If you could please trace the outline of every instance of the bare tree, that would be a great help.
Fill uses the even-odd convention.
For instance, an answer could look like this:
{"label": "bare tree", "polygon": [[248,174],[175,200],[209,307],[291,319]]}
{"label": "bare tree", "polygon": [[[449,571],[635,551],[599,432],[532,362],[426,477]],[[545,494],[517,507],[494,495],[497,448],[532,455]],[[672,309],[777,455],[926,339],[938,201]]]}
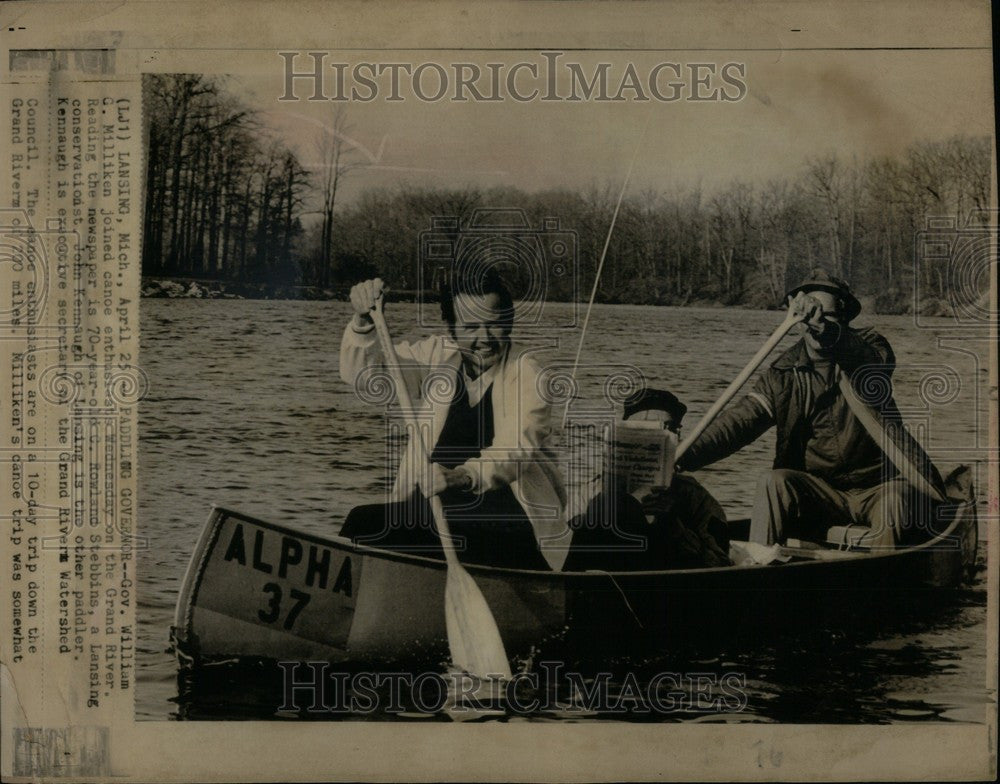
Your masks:
{"label": "bare tree", "polygon": [[189,75],[151,75],[146,82],[150,135],[144,222],[143,263],[145,273],[237,278],[274,272],[276,264],[285,278],[298,268],[292,257],[293,236],[301,229],[299,221],[305,186],[304,172],[293,154],[279,144],[268,142],[251,112],[225,92],[224,81]]}
{"label": "bare tree", "polygon": [[321,203],[322,223],[317,285],[328,287],[334,276],[334,212],[342,178],[358,165],[356,158],[356,149],[347,138],[349,130],[346,111],[340,105],[331,108],[330,123],[318,131],[315,147],[318,158],[318,178]]}
{"label": "bare tree", "polygon": [[837,158],[833,155],[824,158],[814,159],[807,163],[807,180],[812,194],[820,204],[825,224],[829,253],[830,271],[843,278],[844,272],[841,248],[841,228],[844,170]]}

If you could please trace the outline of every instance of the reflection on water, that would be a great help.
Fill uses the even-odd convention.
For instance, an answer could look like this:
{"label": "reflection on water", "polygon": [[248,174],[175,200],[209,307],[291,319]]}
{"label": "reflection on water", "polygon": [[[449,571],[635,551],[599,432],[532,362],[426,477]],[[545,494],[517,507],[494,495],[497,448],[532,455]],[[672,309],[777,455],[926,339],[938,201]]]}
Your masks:
{"label": "reflection on water", "polygon": [[[337,347],[349,307],[344,303],[166,300],[142,301],[142,363],[150,379],[150,393],[140,408],[140,524],[152,547],[140,555],[140,638],[136,709],[138,718],[302,718],[295,710],[281,711],[281,671],[263,662],[236,670],[217,669],[192,684],[189,674],[179,674],[167,639],[177,592],[195,541],[213,503],[317,534],[335,533],[349,508],[380,497],[388,483],[383,412],[363,405],[337,377]],[[634,685],[642,695],[652,682],[674,694],[675,708],[619,711],[582,706],[575,682],[519,683],[518,704],[539,704],[538,711],[456,713],[453,706],[429,714],[413,703],[394,711],[310,714],[310,718],[560,720],[887,722],[923,720],[982,721],[989,696],[986,691],[985,584],[982,572],[974,585],[932,608],[919,596],[907,611],[854,619],[837,629],[810,629],[807,618],[789,617],[781,630],[695,652],[678,639],[665,650],[626,656],[590,655],[580,643],[538,653],[579,676],[585,693],[599,683],[614,707],[628,705]],[[638,366],[651,384],[672,389],[689,405],[688,427],[692,426],[781,318],[767,312],[606,306],[594,308],[580,380],[580,406],[601,406],[606,378],[624,363]],[[897,398],[909,418],[927,427],[925,440],[947,470],[957,461],[946,451],[979,446],[986,442],[985,342],[982,369],[968,353],[939,348],[935,333],[915,329],[909,318],[878,318],[879,329],[893,342],[900,365],[896,375]],[[770,464],[771,436],[698,476],[734,516],[746,515],[757,474]],[[737,708],[688,710],[706,686],[655,678],[665,673],[737,678],[743,698]],[[400,336],[417,336],[415,307],[395,304],[388,315]],[[964,383],[928,398],[928,376],[945,365]],[[578,333],[561,333],[559,346],[548,354],[556,361],[570,361]],[[537,657],[529,669],[544,672]]]}
{"label": "reflection on water", "polygon": [[981,570],[974,585],[937,600],[853,619],[836,630],[817,628],[806,619],[789,617],[782,632],[767,639],[740,639],[735,645],[693,646],[679,640],[666,649],[622,656],[590,651],[577,640],[570,649],[557,644],[539,652],[521,668],[532,677],[523,677],[496,703],[459,699],[473,684],[437,678],[419,668],[385,668],[376,675],[359,664],[330,667],[324,689],[299,690],[289,699],[284,688],[288,682],[310,682],[317,676],[303,664],[286,663],[286,670],[272,662],[245,662],[178,673],[174,716],[187,719],[429,720],[640,721],[711,722],[886,723],[896,721],[984,721],[989,702],[984,686],[985,641],[983,631],[986,598],[985,573]]}

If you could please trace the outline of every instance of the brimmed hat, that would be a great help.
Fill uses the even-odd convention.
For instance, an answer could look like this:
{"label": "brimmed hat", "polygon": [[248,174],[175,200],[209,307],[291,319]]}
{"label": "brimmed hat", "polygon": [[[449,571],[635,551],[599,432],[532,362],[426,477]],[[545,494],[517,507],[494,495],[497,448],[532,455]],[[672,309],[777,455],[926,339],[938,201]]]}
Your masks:
{"label": "brimmed hat", "polygon": [[686,406],[673,394],[669,391],[644,387],[631,395],[624,403],[623,417],[627,419],[638,413],[651,410],[668,412],[674,419],[676,423],[680,423],[687,410]]}
{"label": "brimmed hat", "polygon": [[847,283],[837,278],[830,276],[823,270],[816,270],[797,286],[787,292],[786,299],[796,296],[799,292],[824,291],[836,296],[838,300],[838,312],[845,322],[850,322],[861,312],[862,308],[861,304],[851,291]]}

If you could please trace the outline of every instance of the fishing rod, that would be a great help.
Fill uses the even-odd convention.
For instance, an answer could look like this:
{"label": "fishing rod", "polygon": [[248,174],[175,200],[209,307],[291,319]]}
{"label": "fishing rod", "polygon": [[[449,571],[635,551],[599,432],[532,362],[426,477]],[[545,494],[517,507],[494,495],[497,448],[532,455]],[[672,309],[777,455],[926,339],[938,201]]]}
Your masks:
{"label": "fishing rod", "polygon": [[[637,143],[627,172],[618,196],[599,261],[587,308],[583,325],[570,376],[569,387],[572,389],[576,376],[592,309],[594,303],[610,242],[624,196],[626,191],[649,124],[648,117]],[[565,431],[570,406],[574,397],[572,393],[567,399],[562,418],[562,430]]]}

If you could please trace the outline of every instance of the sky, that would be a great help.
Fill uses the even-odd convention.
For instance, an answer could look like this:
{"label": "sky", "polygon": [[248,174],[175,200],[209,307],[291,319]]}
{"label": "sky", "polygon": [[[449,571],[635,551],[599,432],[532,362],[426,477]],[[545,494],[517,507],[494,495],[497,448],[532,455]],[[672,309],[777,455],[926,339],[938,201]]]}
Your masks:
{"label": "sky", "polygon": [[[614,85],[630,61],[643,78],[659,62],[745,63],[746,96],[738,101],[516,102],[426,102],[409,93],[399,102],[385,101],[389,81],[383,76],[380,97],[370,102],[277,101],[283,90],[283,61],[272,50],[225,80],[229,91],[259,112],[269,130],[297,151],[305,164],[317,163],[313,144],[337,106],[347,113],[347,137],[359,166],[343,181],[342,204],[351,202],[364,188],[409,183],[430,186],[513,186],[529,190],[621,183],[634,154],[636,162],[628,190],[666,190],[700,184],[709,191],[735,180],[755,182],[794,177],[806,159],[833,153],[849,160],[898,153],[913,141],[993,133],[992,63],[988,50],[932,50],[719,52],[564,52],[558,66],[573,61],[590,75],[600,62],[609,62]],[[326,62],[479,63],[486,73],[486,62],[543,62],[539,52],[377,52],[330,53]],[[308,84],[300,80],[295,89],[302,100],[312,94]],[[331,68],[324,83],[329,94],[336,90]],[[294,67],[305,71],[312,61],[300,55]],[[434,92],[435,79],[427,76],[425,92]]]}

